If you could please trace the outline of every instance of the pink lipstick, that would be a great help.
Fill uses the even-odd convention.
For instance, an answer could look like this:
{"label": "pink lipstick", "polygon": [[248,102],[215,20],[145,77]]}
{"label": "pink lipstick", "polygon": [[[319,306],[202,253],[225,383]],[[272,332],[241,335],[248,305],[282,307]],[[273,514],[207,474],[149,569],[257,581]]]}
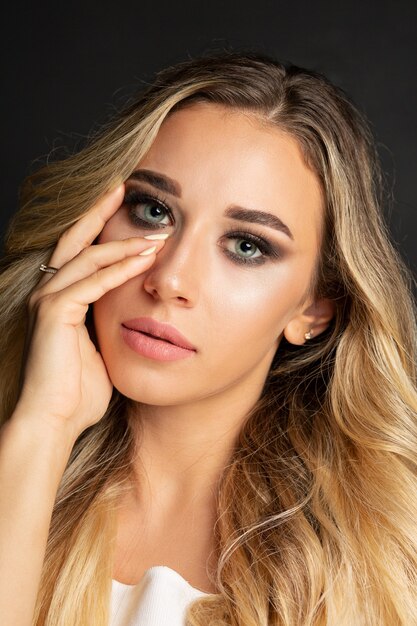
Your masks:
{"label": "pink lipstick", "polygon": [[171,325],[159,322],[149,317],[142,317],[124,321],[121,326],[121,333],[124,340],[129,347],[138,353],[144,356],[155,360],[164,361],[173,361],[191,356],[196,352],[196,348],[175,328]]}

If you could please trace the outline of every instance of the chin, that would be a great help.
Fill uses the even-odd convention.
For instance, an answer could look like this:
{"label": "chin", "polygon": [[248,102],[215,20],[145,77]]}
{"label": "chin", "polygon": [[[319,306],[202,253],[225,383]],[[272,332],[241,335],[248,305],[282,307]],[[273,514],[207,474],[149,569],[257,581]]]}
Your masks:
{"label": "chin", "polygon": [[191,399],[184,387],[178,380],[168,385],[162,381],[140,380],[140,375],[136,381],[129,380],[127,376],[119,380],[120,377],[112,378],[113,386],[123,395],[133,401],[143,404],[157,406],[169,406],[188,403]]}

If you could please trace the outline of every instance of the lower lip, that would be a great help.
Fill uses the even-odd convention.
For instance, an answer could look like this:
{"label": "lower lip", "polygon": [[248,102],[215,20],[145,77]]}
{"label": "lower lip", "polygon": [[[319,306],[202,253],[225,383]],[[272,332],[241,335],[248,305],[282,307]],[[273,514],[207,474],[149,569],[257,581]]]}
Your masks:
{"label": "lower lip", "polygon": [[124,340],[128,346],[136,352],[146,357],[160,361],[174,361],[192,356],[195,352],[194,350],[186,349],[167,342],[166,341],[148,336],[140,332],[121,326],[121,333]]}

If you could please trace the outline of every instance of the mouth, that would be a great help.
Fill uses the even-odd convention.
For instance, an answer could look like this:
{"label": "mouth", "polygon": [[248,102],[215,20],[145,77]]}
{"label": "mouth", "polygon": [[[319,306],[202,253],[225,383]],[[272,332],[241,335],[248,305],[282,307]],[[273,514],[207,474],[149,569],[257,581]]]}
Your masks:
{"label": "mouth", "polygon": [[[167,339],[165,339],[156,335],[151,334],[143,331],[134,331],[154,339],[177,346],[178,345],[171,341],[170,341]],[[129,330],[133,330],[135,329],[131,329]]]}
{"label": "mouth", "polygon": [[188,340],[177,328],[167,323],[156,320],[150,317],[143,317],[127,320],[122,322],[122,326],[128,329],[136,332],[142,335],[158,341],[195,352],[196,348]]}
{"label": "mouth", "polygon": [[126,344],[133,350],[139,354],[147,358],[158,361],[175,361],[196,355],[196,350],[181,346],[167,338],[160,337],[154,334],[144,330],[129,328],[130,327],[122,323],[121,328],[121,335]]}

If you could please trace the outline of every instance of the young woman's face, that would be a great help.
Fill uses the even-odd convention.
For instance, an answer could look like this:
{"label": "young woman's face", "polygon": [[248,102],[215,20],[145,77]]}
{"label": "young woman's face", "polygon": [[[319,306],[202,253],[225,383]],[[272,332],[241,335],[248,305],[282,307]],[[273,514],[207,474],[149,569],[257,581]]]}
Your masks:
{"label": "young woman's face", "polygon": [[[211,104],[199,104],[174,113],[165,120],[148,154],[136,167],[136,173],[146,169],[174,182],[179,195],[158,188],[134,175],[126,181],[126,200],[100,233],[97,243],[156,233],[170,233],[169,237],[149,269],[109,292],[93,305],[93,316],[99,347],[114,386],[127,397],[147,404],[170,405],[190,402],[238,389],[261,389],[285,328],[305,307],[305,299],[319,251],[323,214],[321,190],[316,176],[305,164],[298,144],[294,138],[276,128],[264,127],[248,115]],[[196,349],[186,357],[164,362],[136,352],[122,338],[122,322],[141,317],[148,317],[175,326]],[[160,198],[167,208],[149,196]],[[239,212],[245,219],[236,219]]]}

